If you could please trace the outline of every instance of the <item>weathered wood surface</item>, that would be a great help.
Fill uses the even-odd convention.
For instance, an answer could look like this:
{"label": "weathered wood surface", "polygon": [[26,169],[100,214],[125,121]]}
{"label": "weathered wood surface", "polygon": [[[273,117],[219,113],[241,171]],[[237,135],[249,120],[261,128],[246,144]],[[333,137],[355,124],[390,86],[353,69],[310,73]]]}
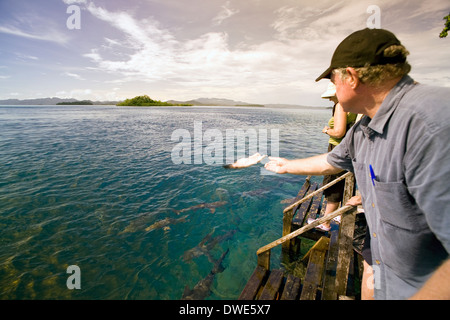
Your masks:
{"label": "weathered wood surface", "polygon": [[[313,198],[314,197],[310,197],[309,199],[301,204],[298,210],[293,219],[292,223],[295,224],[299,226],[303,225],[304,222],[307,214],[312,202]],[[308,188],[307,196],[308,196],[312,194],[316,191],[317,187],[317,183],[312,183],[309,189]]]}
{"label": "weathered wood surface", "polygon": [[323,276],[324,261],[326,252],[319,250],[315,250],[311,253],[307,269],[303,283],[303,288],[301,292],[300,300],[315,300],[316,298],[318,288],[321,286],[322,274]]}
{"label": "weathered wood surface", "polygon": [[301,280],[290,273],[287,277],[283,292],[281,298],[281,300],[297,300],[299,297],[301,285]]}
{"label": "weathered wood surface", "polygon": [[[293,227],[292,222],[294,215],[298,209],[301,205],[302,204],[298,204],[300,205],[294,206],[289,210],[284,210],[283,215],[283,227],[282,234],[283,236],[288,234],[292,232],[293,231]],[[310,186],[310,181],[311,180],[307,179],[298,193],[296,198],[295,198],[294,202],[298,202],[300,200],[304,198]],[[290,250],[291,245],[294,245],[294,240],[282,244],[282,250],[286,252]]]}
{"label": "weathered wood surface", "polygon": [[[336,287],[335,289],[338,296],[345,296],[346,295],[348,279],[351,261],[353,257],[353,238],[355,223],[357,208],[353,207],[351,210],[343,214],[341,218],[339,239],[338,248],[339,246],[338,260],[336,272]],[[349,175],[346,179],[345,189],[344,190],[343,203],[345,203],[353,196],[354,190],[354,175]]]}
{"label": "weathered wood surface", "polygon": [[261,266],[257,266],[242,292],[239,298],[239,300],[254,300],[257,295],[259,290],[265,282],[266,277],[269,271]]}
{"label": "weathered wood surface", "polygon": [[284,272],[281,270],[275,270],[271,271],[270,275],[259,298],[259,300],[278,300],[281,286],[284,279]]}
{"label": "weathered wood surface", "polygon": [[271,271],[267,271],[260,267],[257,267],[249,281],[239,297],[239,300],[298,300],[301,288],[301,280],[291,274],[286,275],[284,271],[276,269]]}
{"label": "weathered wood surface", "polygon": [[299,229],[265,246],[260,248],[257,252],[258,256],[275,247],[302,234],[307,231],[312,229],[323,223],[331,220],[335,217],[340,215],[354,208],[354,207],[347,205],[326,216],[320,218],[314,221],[313,223],[306,225]]}
{"label": "weathered wood surface", "polygon": [[337,295],[335,290],[336,274],[337,262],[339,246],[338,239],[339,233],[339,229],[335,229],[331,232],[327,257],[326,262],[323,287],[322,300],[337,300]]}
{"label": "weathered wood surface", "polygon": [[[311,195],[308,200],[299,203],[289,211],[284,210],[283,223],[283,237],[259,249],[257,253],[258,257],[258,266],[243,291],[239,299],[244,300],[258,299],[305,300],[312,300],[320,298],[324,300],[332,300],[353,298],[347,289],[349,285],[348,278],[353,271],[353,236],[356,212],[356,208],[349,206],[344,206],[328,216],[323,217],[323,199],[321,192],[317,193],[316,188],[321,188],[307,181],[299,192],[298,196]],[[323,231],[319,240],[302,260],[308,263],[304,280],[301,280],[290,274],[285,275],[281,270],[270,270],[270,255],[271,249],[281,244],[284,252],[285,247],[292,249],[291,242],[300,235],[302,237],[319,225],[342,214],[340,226],[331,220],[332,230],[324,235]],[[353,195],[354,179],[353,175],[345,174],[346,185],[343,204]],[[312,218],[319,216],[317,220],[308,225],[303,225],[299,229],[294,222],[294,213],[296,213],[296,219],[303,224],[308,216]]]}
{"label": "weathered wood surface", "polygon": [[303,257],[302,260],[304,263],[305,261],[307,262],[311,254],[314,250],[325,251],[327,251],[329,246],[330,240],[328,237],[322,236],[311,248]]}
{"label": "weathered wood surface", "polygon": [[[350,176],[354,176],[353,175],[351,172],[347,172],[347,173],[343,175],[324,186],[322,188],[315,191],[317,193],[322,192],[329,187]],[[312,194],[290,205],[284,209],[284,212],[286,212],[296,207],[304,201],[308,200],[310,196],[311,197],[313,197],[315,194],[316,193],[312,193]]]}
{"label": "weathered wood surface", "polygon": [[338,295],[346,295],[348,276],[349,273],[351,260],[353,256],[353,237],[355,221],[356,209],[355,207],[349,212],[342,215],[340,231],[338,245],[339,248],[337,265],[336,272],[336,286],[335,290]]}
{"label": "weathered wood surface", "polygon": [[[312,199],[312,202],[308,212],[306,215],[306,220],[309,218],[314,219],[318,218],[320,214],[321,205],[323,196],[323,192],[319,192],[319,193],[315,195]],[[320,189],[322,186],[322,184],[320,184],[316,187]]]}

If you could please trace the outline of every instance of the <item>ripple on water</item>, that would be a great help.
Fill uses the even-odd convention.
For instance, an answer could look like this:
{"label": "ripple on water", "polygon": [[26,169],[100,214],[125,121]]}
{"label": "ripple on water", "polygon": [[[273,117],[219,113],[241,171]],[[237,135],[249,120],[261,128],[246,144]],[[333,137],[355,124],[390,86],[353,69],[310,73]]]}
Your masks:
{"label": "ripple on water", "polygon": [[[215,245],[209,253],[216,260],[227,249],[231,249],[224,261],[225,271],[215,276],[209,299],[236,299],[256,264],[255,253],[258,248],[279,237],[281,232],[282,199],[295,197],[305,177],[261,175],[261,166],[240,170],[224,170],[221,165],[191,164],[175,165],[171,159],[171,150],[177,142],[171,140],[172,131],[186,128],[194,138],[194,123],[202,120],[203,130],[216,128],[223,132],[228,129],[278,129],[280,136],[280,155],[292,158],[326,151],[326,138],[319,133],[328,120],[329,111],[281,110],[242,108],[176,108],[44,107],[26,108],[0,108],[2,131],[0,135],[0,199],[2,206],[0,248],[0,299],[180,299],[186,285],[193,287],[211,271],[212,264],[204,254],[187,262],[183,257],[186,251],[196,247],[207,235],[218,236],[234,230],[232,237]],[[67,267],[74,264],[80,266],[82,277],[82,290],[67,290]],[[144,231],[149,226],[165,218],[178,219],[187,215],[186,221],[150,231]],[[175,211],[211,202],[227,201],[212,212],[207,208],[191,209],[179,214]],[[279,261],[274,251],[273,264]]]}

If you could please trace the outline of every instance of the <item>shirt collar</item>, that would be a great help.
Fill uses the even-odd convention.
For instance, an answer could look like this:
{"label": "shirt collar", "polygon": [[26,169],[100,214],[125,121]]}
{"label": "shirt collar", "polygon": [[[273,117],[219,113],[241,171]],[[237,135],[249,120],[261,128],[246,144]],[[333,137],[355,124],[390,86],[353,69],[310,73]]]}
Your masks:
{"label": "shirt collar", "polygon": [[394,112],[398,104],[405,93],[412,89],[415,83],[413,79],[407,75],[406,75],[393,87],[382,103],[379,109],[373,118],[368,125],[369,128],[378,133],[381,134],[383,133],[385,126],[393,112]]}

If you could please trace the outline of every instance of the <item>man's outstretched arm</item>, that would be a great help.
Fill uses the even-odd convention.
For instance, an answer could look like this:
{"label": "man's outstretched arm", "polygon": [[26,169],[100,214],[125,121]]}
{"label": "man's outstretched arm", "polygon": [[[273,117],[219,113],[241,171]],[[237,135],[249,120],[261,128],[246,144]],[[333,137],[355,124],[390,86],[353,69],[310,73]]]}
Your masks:
{"label": "man's outstretched arm", "polygon": [[320,155],[308,158],[292,160],[288,160],[284,158],[270,157],[269,158],[270,161],[265,165],[265,168],[270,171],[281,174],[290,173],[288,174],[305,175],[326,175],[340,173],[342,169],[335,167],[328,163],[327,158],[327,154]]}

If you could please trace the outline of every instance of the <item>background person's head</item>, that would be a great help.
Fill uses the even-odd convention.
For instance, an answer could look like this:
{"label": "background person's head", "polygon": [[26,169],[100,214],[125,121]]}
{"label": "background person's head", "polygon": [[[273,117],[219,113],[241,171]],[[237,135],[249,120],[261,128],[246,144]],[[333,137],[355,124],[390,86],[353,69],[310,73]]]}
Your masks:
{"label": "background person's head", "polygon": [[327,89],[321,96],[321,98],[330,100],[331,101],[335,103],[339,102],[336,96],[336,88],[334,84],[330,81],[330,82],[328,85]]}

